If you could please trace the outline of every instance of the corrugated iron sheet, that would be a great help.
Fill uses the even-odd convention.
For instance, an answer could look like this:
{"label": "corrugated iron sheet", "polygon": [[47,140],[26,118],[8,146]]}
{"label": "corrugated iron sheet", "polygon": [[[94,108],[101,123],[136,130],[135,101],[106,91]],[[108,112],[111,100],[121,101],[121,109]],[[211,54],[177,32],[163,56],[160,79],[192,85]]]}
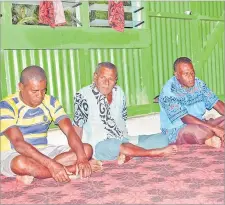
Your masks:
{"label": "corrugated iron sheet", "polygon": [[[224,95],[224,83],[220,83],[225,81],[224,80],[224,36],[222,32],[220,38],[215,39],[215,45],[210,55],[207,59],[203,66],[202,71],[203,80],[205,81],[210,88],[214,91],[216,91],[217,95]],[[207,43],[208,39],[212,36],[214,32],[218,22],[208,21],[203,21],[201,22],[202,40],[202,45],[207,47]]]}
{"label": "corrugated iron sheet", "polygon": [[183,2],[175,1],[170,1],[172,2],[166,1],[152,1],[154,2],[149,2],[150,7],[150,11],[165,12],[173,13],[178,14],[184,14],[185,11],[190,10],[190,2],[188,1],[181,1]]}
{"label": "corrugated iron sheet", "polygon": [[[44,68],[48,77],[48,93],[57,97],[69,114],[73,114],[73,97],[76,91],[77,91],[82,87],[91,83],[93,78],[93,74],[97,65],[99,62],[108,61],[115,63],[116,66],[117,64],[119,76],[118,83],[124,90],[127,95],[127,102],[128,106],[133,105],[140,105],[149,103],[147,95],[147,88],[143,87],[142,76],[143,72],[140,62],[142,58],[141,49],[90,49],[86,56],[82,50],[71,49],[65,50],[4,50],[4,69],[6,73],[6,77],[1,84],[7,84],[2,91],[3,96],[13,93],[17,90],[17,83],[19,82],[20,72],[26,67],[30,65],[38,65]],[[85,64],[85,61],[89,61],[91,64]]]}
{"label": "corrugated iron sheet", "polygon": [[191,38],[190,20],[165,18],[150,17],[150,23],[152,44],[152,56],[151,56],[153,67],[152,66],[153,72],[153,79],[154,85],[152,89],[154,89],[154,95],[158,95],[160,91],[165,83],[173,74],[173,63],[176,58],[183,56],[192,57]]}
{"label": "corrugated iron sheet", "polygon": [[224,1],[202,1],[198,2],[199,4],[199,14],[204,16],[217,17],[221,17],[224,12]]}
{"label": "corrugated iron sheet", "polygon": [[26,67],[32,65],[38,65],[44,68],[47,74],[48,78],[48,93],[58,97],[59,101],[63,103],[64,106],[68,113],[73,113],[73,98],[75,91],[80,89],[81,85],[80,73],[85,72],[82,67],[81,69],[80,62],[81,55],[79,50],[74,49],[68,50],[4,50],[3,56],[4,62],[4,69],[6,73],[6,76],[3,80],[2,84],[7,86],[3,87],[2,94],[4,96],[13,93],[17,90],[17,83],[19,82],[20,72]]}

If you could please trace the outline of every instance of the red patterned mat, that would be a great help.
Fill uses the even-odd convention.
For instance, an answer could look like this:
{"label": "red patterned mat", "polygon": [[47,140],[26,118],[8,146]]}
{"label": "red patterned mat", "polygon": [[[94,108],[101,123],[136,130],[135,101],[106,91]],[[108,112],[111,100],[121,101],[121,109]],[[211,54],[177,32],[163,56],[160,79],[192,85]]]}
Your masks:
{"label": "red patterned mat", "polygon": [[64,184],[55,182],[53,179],[36,180],[30,185],[26,186],[16,183],[15,178],[6,178],[1,175],[1,204],[224,204],[224,149],[217,149],[196,145],[184,145],[179,147],[179,152],[175,156],[164,158],[144,158],[134,159],[121,166],[118,165],[114,162],[108,162],[104,163],[104,170],[100,173],[94,173],[90,179],[78,179],[74,180],[70,183]]}

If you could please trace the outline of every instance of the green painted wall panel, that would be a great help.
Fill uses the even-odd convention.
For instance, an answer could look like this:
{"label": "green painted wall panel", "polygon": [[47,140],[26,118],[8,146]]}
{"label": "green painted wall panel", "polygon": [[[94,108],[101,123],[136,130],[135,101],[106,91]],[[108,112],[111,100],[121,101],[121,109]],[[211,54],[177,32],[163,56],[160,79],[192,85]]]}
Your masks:
{"label": "green painted wall panel", "polygon": [[[4,62],[4,66],[3,68],[6,72],[6,77],[1,79],[2,91],[2,96],[6,96],[9,94],[13,93],[18,89],[17,85],[19,81],[20,73],[24,68],[30,65],[38,65],[44,68],[48,77],[48,93],[52,95],[57,96],[59,100],[64,106],[66,110],[69,114],[73,114],[73,97],[76,91],[82,87],[81,84],[80,72],[86,72],[83,67],[80,66],[80,59],[85,59],[81,55],[80,50],[74,49],[69,49],[67,50],[4,50],[3,56]],[[82,82],[84,85],[90,82]],[[85,79],[82,80],[85,81]]]}
{"label": "green painted wall panel", "polygon": [[213,30],[218,22],[214,21],[201,21],[201,29],[202,35],[201,33],[202,37],[202,42],[201,46],[204,46],[207,42],[207,41],[210,37],[210,35]]}
{"label": "green painted wall panel", "polygon": [[[118,66],[118,72],[119,74],[118,83],[124,90],[127,96],[127,106],[136,106],[149,104],[149,92],[147,87],[143,81],[143,74],[146,74],[147,67],[142,67],[140,62],[142,58],[143,49],[91,49],[86,52],[82,49],[72,49],[52,50],[46,49],[48,50],[4,50],[4,66],[3,68],[6,72],[6,78],[1,81],[2,88],[2,96],[4,97],[9,94],[14,93],[17,89],[17,83],[19,82],[20,72],[29,65],[38,65],[44,68],[48,77],[48,93],[57,97],[62,104],[69,115],[73,115],[73,97],[76,91],[77,91],[82,87],[91,83],[93,78],[93,74],[98,63],[104,61],[110,61],[114,63]],[[86,61],[90,62],[85,64]]]}
{"label": "green painted wall panel", "polygon": [[186,56],[192,58],[191,32],[191,26],[189,20],[179,19],[162,18],[157,17],[150,17],[150,29],[155,32],[151,32],[151,38],[153,43],[152,46],[152,57],[151,55],[153,66],[153,76],[154,85],[153,87],[155,96],[158,95],[164,84],[173,74],[173,63],[176,58],[182,56]]}
{"label": "green painted wall panel", "polygon": [[224,45],[224,38],[222,35],[221,38],[217,41],[215,46],[211,54],[203,65],[202,71],[203,73],[203,79],[207,84],[213,91],[216,91],[217,95],[222,96],[224,96],[224,83],[220,83],[223,82],[224,82],[224,47],[220,45]]}
{"label": "green painted wall panel", "polygon": [[[202,20],[200,24],[201,28],[201,32],[202,38],[201,47],[203,51],[203,55],[206,55],[205,59],[207,59],[202,63],[202,67],[201,69],[202,73],[202,77],[203,79],[211,89],[217,93],[220,97],[224,98],[224,21],[223,23],[215,21],[210,21]],[[207,12],[211,11],[209,8]],[[208,52],[209,48],[211,50]],[[204,53],[208,53],[209,54],[204,54]]]}
{"label": "green painted wall panel", "polygon": [[185,11],[190,10],[190,2],[188,1],[179,2],[177,1],[173,2],[165,1],[152,1],[154,2],[149,2],[150,7],[150,11],[163,12],[176,13],[180,13],[184,14]]}
{"label": "green painted wall panel", "polygon": [[212,17],[219,17],[223,15],[224,11],[224,1],[201,1],[203,2],[199,2],[199,14],[202,15]]}

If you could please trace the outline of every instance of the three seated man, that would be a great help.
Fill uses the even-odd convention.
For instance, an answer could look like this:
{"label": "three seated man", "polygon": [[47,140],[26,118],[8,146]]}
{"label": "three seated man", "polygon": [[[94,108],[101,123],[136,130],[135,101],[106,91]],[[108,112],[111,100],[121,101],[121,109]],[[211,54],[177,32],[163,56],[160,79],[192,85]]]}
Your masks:
{"label": "three seated man", "polygon": [[[27,184],[32,182],[33,178],[52,178],[59,182],[69,182],[72,175],[78,174],[82,177],[89,177],[96,166],[100,169],[101,165],[98,161],[92,159],[92,157],[98,160],[118,160],[119,165],[135,157],[158,157],[176,154],[177,150],[176,144],[192,143],[205,144],[215,147],[220,147],[224,137],[224,131],[222,127],[224,123],[224,103],[217,98],[206,86],[202,81],[195,77],[193,66],[189,58],[179,58],[174,62],[175,75],[167,82],[160,95],[160,111],[162,133],[150,135],[129,136],[126,126],[127,113],[126,100],[123,90],[116,84],[118,75],[116,66],[108,62],[99,63],[95,70],[93,83],[83,88],[74,95],[74,117],[72,123],[57,99],[46,94],[47,82],[45,71],[40,66],[29,66],[22,71],[19,86],[19,92],[9,96],[0,102],[1,115],[0,119],[1,149],[1,174],[11,177],[15,177],[20,181]],[[47,143],[47,132],[52,121],[64,132],[68,140],[68,145],[54,146]],[[205,121],[203,117],[206,108],[210,110],[213,106],[222,116],[216,120]]]}

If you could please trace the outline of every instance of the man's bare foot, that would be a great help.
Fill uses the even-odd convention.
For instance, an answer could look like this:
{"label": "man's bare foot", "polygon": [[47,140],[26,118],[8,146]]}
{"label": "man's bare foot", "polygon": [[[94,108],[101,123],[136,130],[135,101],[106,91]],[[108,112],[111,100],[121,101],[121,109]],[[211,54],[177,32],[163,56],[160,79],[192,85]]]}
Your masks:
{"label": "man's bare foot", "polygon": [[[76,169],[76,166],[72,165],[70,165],[66,167],[64,165],[64,168],[70,179],[76,179],[80,178],[80,175],[78,173],[78,169]],[[102,163],[101,161],[93,159],[92,158],[89,162],[91,166],[92,170],[92,172],[98,172],[103,170]]]}
{"label": "man's bare foot", "polygon": [[151,150],[151,154],[153,154],[150,156],[164,156],[175,155],[177,153],[178,149],[176,145],[170,145],[168,146],[163,148],[159,148],[157,149]]}
{"label": "man's bare foot", "polygon": [[221,139],[219,137],[215,136],[214,136],[210,138],[205,141],[205,144],[212,147],[216,148],[220,148],[222,143],[221,144]]}
{"label": "man's bare foot", "polygon": [[70,174],[68,174],[69,178],[72,179],[79,179],[80,177],[80,175]]}
{"label": "man's bare foot", "polygon": [[16,179],[17,181],[22,183],[26,185],[27,185],[31,184],[34,178],[33,176],[25,175],[22,176],[18,175],[17,174]]}
{"label": "man's bare foot", "polygon": [[91,166],[92,170],[92,172],[98,172],[103,170],[102,162],[99,160],[91,159],[89,162]]}
{"label": "man's bare foot", "polygon": [[127,162],[133,158],[129,156],[127,156],[124,154],[120,153],[117,160],[119,165],[121,165]]}
{"label": "man's bare foot", "polygon": [[[80,176],[76,171],[76,170],[70,168],[75,167],[73,166],[69,166],[65,167],[64,165],[64,168],[67,174],[70,179],[76,179],[80,178]],[[77,174],[74,174],[75,173]]]}

